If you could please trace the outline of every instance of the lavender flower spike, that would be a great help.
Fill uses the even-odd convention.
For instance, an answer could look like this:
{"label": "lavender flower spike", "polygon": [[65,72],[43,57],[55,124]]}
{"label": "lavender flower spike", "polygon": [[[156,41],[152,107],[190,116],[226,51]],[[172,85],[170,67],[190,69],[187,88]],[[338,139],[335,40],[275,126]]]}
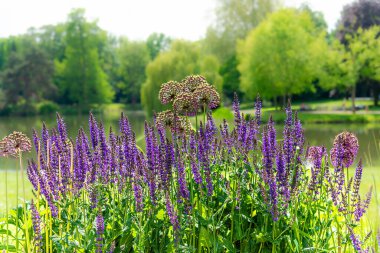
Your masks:
{"label": "lavender flower spike", "polygon": [[97,241],[96,246],[97,249],[96,250],[97,253],[101,253],[103,252],[102,247],[103,249],[103,243],[102,245],[104,230],[104,219],[102,215],[101,210],[99,210],[99,212],[96,218],[96,232],[97,236],[96,241]]}

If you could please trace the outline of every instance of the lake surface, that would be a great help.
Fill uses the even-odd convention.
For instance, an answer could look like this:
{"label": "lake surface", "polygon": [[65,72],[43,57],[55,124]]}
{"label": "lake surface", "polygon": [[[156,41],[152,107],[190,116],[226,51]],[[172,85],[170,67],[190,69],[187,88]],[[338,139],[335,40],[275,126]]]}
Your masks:
{"label": "lake surface", "polygon": [[[366,166],[366,171],[363,176],[366,184],[363,188],[363,193],[368,190],[369,185],[373,185],[375,178],[378,183],[380,179],[378,171],[380,167],[380,153],[379,149],[380,135],[380,125],[374,124],[304,124],[306,141],[308,145],[325,145],[328,150],[330,150],[335,136],[345,130],[350,131],[356,134],[359,140],[360,145],[359,154]],[[40,132],[43,122],[47,123],[48,128],[56,127],[55,116],[33,117],[0,117],[0,138],[14,131],[20,131],[25,133],[31,137],[33,128]],[[15,169],[19,167],[17,160],[0,158],[0,212],[5,209],[5,195],[3,193],[5,183],[4,168],[12,169],[9,173],[8,187],[9,206],[15,206],[16,193],[15,176]],[[70,136],[74,140],[79,128],[82,127],[88,132],[88,115],[63,116]],[[144,127],[145,115],[141,112],[126,112],[126,113],[136,134],[138,145],[144,146]],[[116,131],[118,131],[119,112],[96,115],[98,121],[102,121],[108,130],[110,126]],[[24,178],[27,191],[27,199],[32,198],[31,186],[26,177]],[[282,126],[277,127],[278,138],[282,138]],[[33,152],[26,155],[28,159],[36,156],[33,148]],[[22,178],[19,173],[19,179],[21,183]],[[21,185],[19,185],[19,191],[21,194]],[[24,159],[25,164],[27,159]]]}
{"label": "lake surface", "polygon": [[[380,139],[380,125],[376,124],[304,124],[306,144],[313,145],[325,145],[328,150],[331,148],[334,137],[341,132],[345,130],[355,133],[359,140],[360,146],[359,155],[367,165],[380,166],[380,151],[379,147]],[[14,131],[20,131],[25,133],[31,137],[33,128],[40,132],[42,126],[42,122],[45,122],[49,129],[56,126],[56,120],[54,115],[50,116],[20,117],[0,117],[0,138]],[[63,115],[70,137],[74,139],[79,128],[82,127],[88,132],[88,115]],[[131,112],[124,112],[128,117],[134,131],[135,131],[138,145],[144,146],[144,126],[145,116],[143,112]],[[108,113],[106,114],[96,115],[97,121],[103,121],[104,125],[108,130],[111,126],[114,131],[118,131],[118,127],[119,113]],[[16,162],[2,159],[0,169],[5,167],[12,168]],[[282,126],[277,127],[278,133],[278,137],[281,138],[282,132]],[[32,157],[36,155],[33,152],[25,156]]]}

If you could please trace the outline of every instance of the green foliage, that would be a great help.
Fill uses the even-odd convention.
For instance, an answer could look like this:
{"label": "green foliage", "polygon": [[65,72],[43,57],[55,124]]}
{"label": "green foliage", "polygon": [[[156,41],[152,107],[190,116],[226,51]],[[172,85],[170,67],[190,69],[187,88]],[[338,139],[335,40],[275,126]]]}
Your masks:
{"label": "green foliage", "polygon": [[354,36],[357,31],[361,29],[367,29],[373,26],[380,25],[380,18],[379,20],[380,12],[380,1],[376,0],[362,0],[356,1],[346,5],[342,10],[340,19],[337,24],[337,37],[343,44],[347,45],[349,43],[346,39],[350,36]]}
{"label": "green foliage", "polygon": [[241,94],[239,84],[240,83],[239,78],[240,78],[240,74],[237,68],[238,63],[236,57],[236,53],[234,56],[229,59],[222,65],[220,69],[220,73],[223,78],[223,95],[227,98],[232,99],[235,92],[240,98]]}
{"label": "green foliage", "polygon": [[148,37],[146,41],[146,45],[148,49],[150,57],[153,60],[157,57],[159,53],[164,51],[168,49],[170,45],[171,41],[171,39],[163,34],[164,33],[153,33]]}
{"label": "green foliage", "polygon": [[32,103],[41,101],[43,98],[47,98],[55,92],[56,88],[52,83],[53,69],[53,63],[48,58],[45,52],[38,48],[30,47],[24,54],[20,53],[12,52],[7,60],[6,68],[3,70],[0,81],[3,90],[5,94],[5,99],[7,104],[18,105],[16,104],[24,103],[28,106]]}
{"label": "green foliage", "polygon": [[62,62],[56,61],[57,73],[60,80],[59,86],[63,102],[70,103],[76,103],[86,105],[93,103],[104,103],[111,102],[113,95],[113,91],[107,80],[107,76],[101,67],[99,59],[99,46],[101,46],[101,40],[105,39],[104,34],[97,25],[96,22],[91,23],[87,21],[84,16],[84,10],[79,9],[71,12],[66,26],[66,30],[65,41],[66,45],[65,52],[65,57]]}
{"label": "green foliage", "polygon": [[206,52],[216,55],[222,63],[231,58],[235,53],[236,43],[237,39],[242,39],[267,16],[266,15],[274,10],[279,6],[279,2],[276,0],[228,0],[217,0],[217,7],[215,12],[216,16],[216,21],[214,25],[209,27],[207,31],[203,46]]}
{"label": "green foliage", "polygon": [[200,53],[200,48],[198,44],[191,42],[179,40],[172,42],[170,50],[169,50],[158,55],[155,60],[149,63],[146,70],[147,78],[141,89],[141,95],[142,103],[148,115],[164,110],[166,107],[161,104],[158,98],[158,94],[162,84],[171,80],[175,80],[179,81],[191,74],[200,74],[205,75],[209,83],[216,86],[217,90],[221,90],[221,80],[218,71],[219,64],[215,57],[212,56],[202,57]]}
{"label": "green foliage", "polygon": [[266,98],[274,98],[284,95],[299,94],[305,91],[314,89],[313,82],[317,78],[320,71],[320,67],[323,63],[326,42],[324,38],[324,33],[318,32],[308,13],[298,11],[291,9],[283,9],[269,16],[255,29],[251,32],[245,40],[240,42],[237,49],[239,64],[238,68],[241,74],[241,89],[247,97],[253,99],[257,93]]}
{"label": "green foliage", "polygon": [[42,115],[45,114],[53,114],[58,112],[60,108],[59,109],[59,105],[51,101],[43,101],[37,105],[38,113]]}
{"label": "green foliage", "polygon": [[117,72],[118,82],[116,85],[117,90],[117,94],[118,100],[129,103],[135,104],[140,102],[140,92],[142,83],[145,81],[145,68],[148,63],[150,59],[148,48],[144,42],[130,41],[125,38],[121,38],[117,50],[117,56],[119,60],[119,64]]}

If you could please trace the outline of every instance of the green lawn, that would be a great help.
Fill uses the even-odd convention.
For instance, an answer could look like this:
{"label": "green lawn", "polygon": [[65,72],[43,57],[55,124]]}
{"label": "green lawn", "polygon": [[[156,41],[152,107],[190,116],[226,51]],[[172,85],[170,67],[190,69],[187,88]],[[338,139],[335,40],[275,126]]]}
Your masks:
{"label": "green lawn", "polygon": [[[0,213],[5,211],[6,203],[6,183],[7,181],[8,199],[8,206],[11,207],[16,207],[17,200],[16,195],[17,197],[17,189],[16,185],[17,185],[16,175],[16,171],[14,170],[8,171],[7,176],[7,178],[5,173],[4,170],[0,170],[0,188],[1,186],[0,193]],[[26,175],[25,174],[24,178],[26,199],[29,200],[32,198],[32,186],[30,182],[28,180]],[[19,192],[19,204],[23,203],[23,199],[22,178],[21,173],[19,173],[19,188],[18,186]],[[6,181],[6,177],[8,180]]]}

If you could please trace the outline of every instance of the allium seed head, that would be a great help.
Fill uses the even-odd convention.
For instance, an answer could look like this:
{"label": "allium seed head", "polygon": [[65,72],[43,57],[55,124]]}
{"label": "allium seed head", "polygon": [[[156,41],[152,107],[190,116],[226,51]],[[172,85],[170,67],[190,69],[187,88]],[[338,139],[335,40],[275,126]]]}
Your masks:
{"label": "allium seed head", "polygon": [[174,101],[176,97],[179,93],[183,92],[183,86],[182,84],[175,81],[170,81],[166,83],[163,83],[159,92],[159,98],[162,104],[167,104]]}
{"label": "allium seed head", "polygon": [[183,84],[184,90],[189,92],[193,92],[197,89],[196,88],[202,85],[209,85],[204,77],[200,75],[192,75],[188,76],[180,82]]}
{"label": "allium seed head", "polygon": [[190,116],[191,116],[195,115],[198,107],[197,102],[193,94],[186,92],[181,92],[174,101],[173,105],[175,112],[181,115]]}
{"label": "allium seed head", "polygon": [[[347,168],[352,165],[357,155],[359,147],[359,143],[357,137],[352,133],[346,131],[337,135],[334,140],[333,147],[330,152],[331,159],[332,163],[334,166],[338,166],[339,160],[342,159],[342,165]],[[339,157],[338,150],[340,146],[342,150],[342,157]]]}
{"label": "allium seed head", "polygon": [[6,154],[6,153],[13,156],[18,156],[19,151],[20,152],[29,152],[31,149],[31,140],[24,134],[23,133],[14,131],[13,133],[5,137],[1,142],[0,148],[2,149],[1,153]]}
{"label": "allium seed head", "polygon": [[210,109],[214,109],[219,106],[220,102],[220,97],[218,93],[213,86],[211,86],[207,84],[202,84],[196,88],[193,93],[195,98],[196,99],[198,104],[208,108]]}

